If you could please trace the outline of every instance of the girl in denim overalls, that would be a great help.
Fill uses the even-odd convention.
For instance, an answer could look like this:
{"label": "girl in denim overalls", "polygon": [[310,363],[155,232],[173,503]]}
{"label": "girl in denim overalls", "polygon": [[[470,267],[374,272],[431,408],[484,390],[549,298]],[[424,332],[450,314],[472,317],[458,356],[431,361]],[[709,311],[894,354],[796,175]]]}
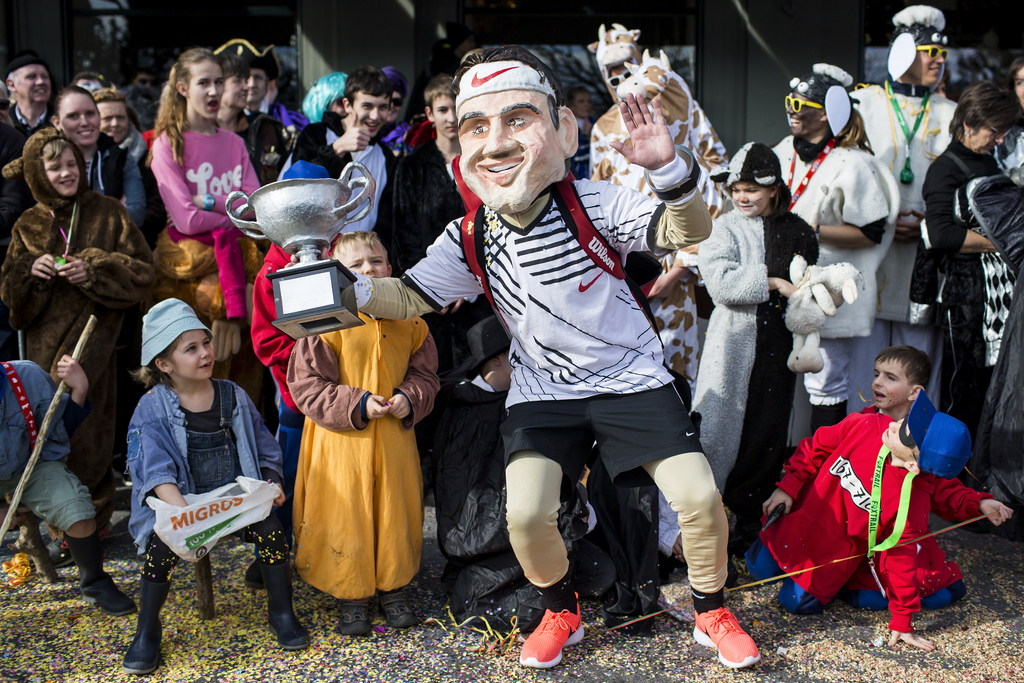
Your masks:
{"label": "girl in denim overalls", "polygon": [[[155,512],[144,503],[150,494],[171,505],[186,506],[183,494],[203,494],[232,482],[239,476],[266,480],[281,486],[282,452],[249,397],[232,381],[211,379],[214,360],[210,333],[190,307],[178,299],[168,299],[154,306],[143,320],[142,366],[135,377],[152,389],[139,402],[129,428],[128,464],[134,484],[129,530],[146,561],[141,576],[141,597],[137,632],[121,666],[127,673],[146,674],[157,668],[161,635],[159,612],[169,593],[171,572],[180,558],[153,532]],[[293,612],[288,546],[280,523],[274,514],[244,529],[244,541],[256,544],[269,603],[268,621],[284,650],[304,649],[310,637]],[[273,503],[276,507],[285,500],[282,492]]]}

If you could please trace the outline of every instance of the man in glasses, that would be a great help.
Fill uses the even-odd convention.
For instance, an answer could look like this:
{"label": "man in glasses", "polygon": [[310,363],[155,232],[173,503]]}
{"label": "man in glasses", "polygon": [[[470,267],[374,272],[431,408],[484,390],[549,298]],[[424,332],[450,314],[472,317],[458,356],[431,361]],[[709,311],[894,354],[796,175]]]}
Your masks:
{"label": "man in glasses", "polygon": [[9,113],[9,119],[12,126],[27,138],[39,129],[53,125],[50,120],[52,113],[51,99],[52,93],[52,81],[48,67],[45,61],[32,52],[28,51],[16,57],[8,64],[6,72],[6,84],[9,91],[17,101]]}
{"label": "man in glasses", "polygon": [[880,269],[879,310],[870,336],[856,339],[851,350],[850,396],[851,406],[862,407],[861,395],[870,401],[874,359],[879,349],[894,345],[907,345],[925,352],[932,361],[933,371],[929,387],[933,393],[937,391],[939,370],[942,365],[942,333],[927,315],[928,307],[910,303],[912,268],[921,238],[921,223],[925,209],[922,188],[929,166],[946,148],[950,141],[949,126],[957,106],[934,91],[944,74],[948,37],[944,34],[945,22],[943,13],[933,7],[918,5],[905,8],[893,16],[894,34],[888,57],[888,78],[880,85],[873,85],[854,93],[874,155],[899,180],[900,210],[893,243]]}
{"label": "man in glasses", "polygon": [[0,83],[0,124],[9,124],[8,115],[10,109],[11,103],[9,92],[5,84]]}

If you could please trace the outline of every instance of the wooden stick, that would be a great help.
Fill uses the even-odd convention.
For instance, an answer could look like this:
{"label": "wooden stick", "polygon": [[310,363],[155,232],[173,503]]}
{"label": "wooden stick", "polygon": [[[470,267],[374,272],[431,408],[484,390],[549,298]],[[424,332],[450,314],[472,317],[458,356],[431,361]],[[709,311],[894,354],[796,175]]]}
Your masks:
{"label": "wooden stick", "polygon": [[195,573],[197,597],[197,605],[198,617],[202,620],[211,620],[215,618],[215,609],[212,582],[212,570],[209,553],[195,563]]}
{"label": "wooden stick", "polygon": [[[62,379],[57,389],[45,415],[38,433],[34,449],[11,499],[11,503],[0,529],[0,540],[5,536],[17,511],[22,496],[34,468],[39,458],[48,435],[50,426],[62,396],[68,387]],[[97,324],[97,319],[93,314],[87,322],[71,357],[77,362],[89,337]]]}
{"label": "wooden stick", "polygon": [[39,530],[39,521],[32,512],[23,507],[21,513],[24,517],[20,524],[20,533],[18,541],[14,544],[10,544],[10,548],[16,552],[24,552],[32,559],[37,573],[45,585],[58,581],[59,577],[54,568],[47,548],[42,541]]}

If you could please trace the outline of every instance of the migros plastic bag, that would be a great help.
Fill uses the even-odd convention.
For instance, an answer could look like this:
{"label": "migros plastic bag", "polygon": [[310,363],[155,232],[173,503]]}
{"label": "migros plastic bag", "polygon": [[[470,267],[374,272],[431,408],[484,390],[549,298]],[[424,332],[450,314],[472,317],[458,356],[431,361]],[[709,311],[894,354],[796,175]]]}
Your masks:
{"label": "migros plastic bag", "polygon": [[151,495],[146,502],[156,513],[154,529],[160,539],[181,558],[187,561],[196,562],[207,554],[221,538],[262,520],[270,514],[273,502],[279,494],[279,488],[267,482],[241,476],[234,483],[225,485],[205,494],[185,494],[188,505],[184,507],[173,506]]}

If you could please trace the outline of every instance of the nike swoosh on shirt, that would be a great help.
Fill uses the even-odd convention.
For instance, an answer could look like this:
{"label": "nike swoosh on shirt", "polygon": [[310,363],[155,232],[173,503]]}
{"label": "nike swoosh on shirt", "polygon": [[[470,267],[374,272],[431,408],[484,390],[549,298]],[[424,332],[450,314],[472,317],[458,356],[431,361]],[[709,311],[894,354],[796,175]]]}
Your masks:
{"label": "nike swoosh on shirt", "polygon": [[489,75],[482,78],[477,74],[474,75],[471,81],[471,86],[475,88],[481,86],[490,80],[503,73],[519,68],[518,66],[514,66],[499,70]]}
{"label": "nike swoosh on shirt", "polygon": [[600,278],[603,273],[599,272],[595,278],[589,283],[585,285],[581,282],[578,287],[580,294],[584,292],[588,289]]}

